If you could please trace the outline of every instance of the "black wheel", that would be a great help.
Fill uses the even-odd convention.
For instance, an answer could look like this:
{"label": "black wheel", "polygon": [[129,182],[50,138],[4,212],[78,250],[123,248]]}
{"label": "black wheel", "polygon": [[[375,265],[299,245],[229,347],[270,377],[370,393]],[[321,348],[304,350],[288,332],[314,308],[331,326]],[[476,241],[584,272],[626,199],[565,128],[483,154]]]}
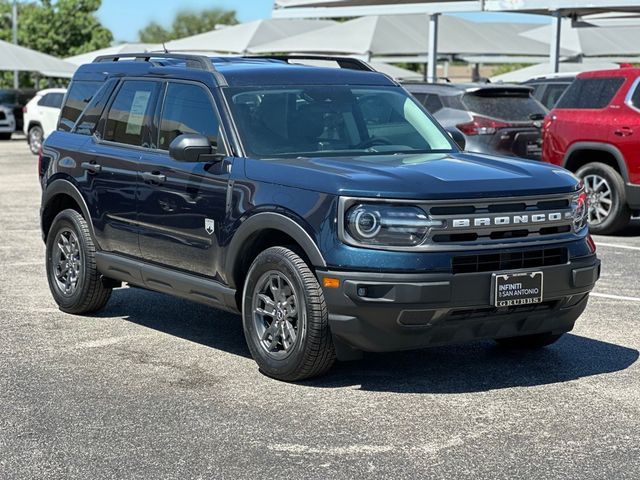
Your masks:
{"label": "black wheel", "polygon": [[538,334],[515,337],[513,337],[494,339],[499,346],[512,349],[536,349],[545,347],[554,343],[560,339],[563,334],[541,333],[543,334]]}
{"label": "black wheel", "polygon": [[599,162],[594,162],[581,167],[577,172],[577,176],[583,180],[586,192],[589,198],[589,221],[590,231],[595,234],[611,234],[623,229],[629,224],[632,213],[627,204],[624,180],[618,172],[610,166]]}
{"label": "black wheel", "polygon": [[243,296],[243,324],[246,341],[253,357],[264,374],[280,380],[295,381],[319,375],[327,371],[335,362],[335,352],[328,324],[328,314],[322,291],[315,276],[303,259],[290,249],[282,247],[272,247],[259,254],[251,265],[245,281]]}
{"label": "black wheel", "polygon": [[112,290],[103,284],[101,277],[96,268],[95,255],[95,247],[85,220],[76,210],[67,209],[59,213],[55,218],[48,234],[46,248],[46,264],[49,286],[54,299],[62,311],[75,314],[91,313],[98,310],[106,304],[111,294]]}
{"label": "black wheel", "polygon": [[28,141],[31,152],[36,155],[38,154],[42,145],[44,134],[42,128],[39,126],[34,126],[29,129],[28,134]]}
{"label": "black wheel", "polygon": [[12,133],[10,132],[2,132],[4,133],[0,133],[0,140],[10,140],[12,136]]}

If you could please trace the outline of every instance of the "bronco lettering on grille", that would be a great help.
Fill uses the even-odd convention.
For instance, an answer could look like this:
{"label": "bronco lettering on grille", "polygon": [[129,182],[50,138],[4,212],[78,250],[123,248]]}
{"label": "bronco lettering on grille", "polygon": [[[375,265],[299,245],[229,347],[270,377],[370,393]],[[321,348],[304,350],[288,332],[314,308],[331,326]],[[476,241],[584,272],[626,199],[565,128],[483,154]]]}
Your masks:
{"label": "bronco lettering on grille", "polygon": [[[457,218],[452,220],[452,228],[458,228],[481,227],[512,225],[525,225],[537,223],[549,223],[563,220],[563,212],[552,212],[550,213],[523,214],[511,215],[505,215],[489,217]],[[565,219],[571,218],[571,212],[564,212]]]}

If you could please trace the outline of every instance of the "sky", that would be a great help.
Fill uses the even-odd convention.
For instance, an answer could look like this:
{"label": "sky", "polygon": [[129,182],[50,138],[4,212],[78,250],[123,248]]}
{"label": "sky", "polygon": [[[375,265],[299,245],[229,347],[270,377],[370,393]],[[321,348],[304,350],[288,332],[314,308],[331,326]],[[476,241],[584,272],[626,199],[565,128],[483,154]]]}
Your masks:
{"label": "sky", "polygon": [[[145,27],[149,22],[154,21],[168,27],[171,23],[177,11],[182,9],[197,10],[216,7],[236,10],[239,21],[244,22],[265,18],[270,18],[273,4],[273,0],[102,0],[102,6],[98,12],[98,16],[102,23],[112,31],[116,43],[127,41],[132,42],[137,40],[139,30]],[[472,13],[459,15],[466,19],[477,21],[504,21],[542,23],[548,22],[548,17],[518,14],[476,14]]]}

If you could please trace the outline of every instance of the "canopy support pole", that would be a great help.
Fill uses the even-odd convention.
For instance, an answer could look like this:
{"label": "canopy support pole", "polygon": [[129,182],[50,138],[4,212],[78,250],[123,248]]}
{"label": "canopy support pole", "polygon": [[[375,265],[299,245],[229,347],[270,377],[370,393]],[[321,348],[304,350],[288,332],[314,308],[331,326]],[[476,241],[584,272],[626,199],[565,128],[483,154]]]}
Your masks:
{"label": "canopy support pole", "polygon": [[552,36],[550,44],[550,65],[553,73],[559,73],[560,42],[561,38],[562,14],[560,10],[557,10],[552,13],[552,26],[551,31]]}
{"label": "canopy support pole", "polygon": [[[18,44],[17,37],[17,24],[18,20],[17,15],[18,14],[17,7],[17,0],[14,0],[12,6],[12,42],[15,46]],[[19,89],[19,71],[14,69],[13,76],[13,81],[14,89]]]}
{"label": "canopy support pole", "polygon": [[428,46],[427,79],[428,82],[437,82],[437,60],[438,38],[438,24],[439,14],[431,14],[429,18],[429,29]]}

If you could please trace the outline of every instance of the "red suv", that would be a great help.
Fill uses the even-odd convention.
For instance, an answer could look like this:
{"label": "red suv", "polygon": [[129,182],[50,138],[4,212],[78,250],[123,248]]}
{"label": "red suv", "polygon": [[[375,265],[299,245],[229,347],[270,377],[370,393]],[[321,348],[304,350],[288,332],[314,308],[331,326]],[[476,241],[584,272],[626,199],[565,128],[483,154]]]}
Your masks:
{"label": "red suv", "polygon": [[623,229],[629,222],[631,215],[640,208],[640,68],[623,68],[614,70],[580,73],[545,119],[543,127],[543,160],[569,169],[583,180],[590,200],[589,215],[590,228],[593,233],[608,234]]}

